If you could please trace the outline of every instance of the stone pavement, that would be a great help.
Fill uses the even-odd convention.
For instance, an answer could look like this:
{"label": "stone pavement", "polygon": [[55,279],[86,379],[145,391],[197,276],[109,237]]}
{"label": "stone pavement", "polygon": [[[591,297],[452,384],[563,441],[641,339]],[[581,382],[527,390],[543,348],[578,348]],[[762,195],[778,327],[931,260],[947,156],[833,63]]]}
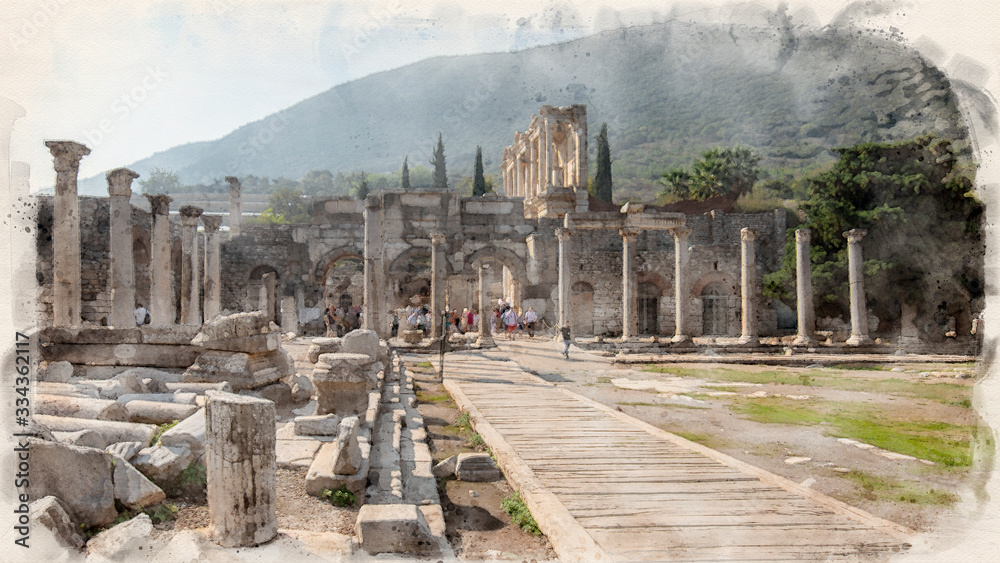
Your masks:
{"label": "stone pavement", "polygon": [[912,531],[718,452],[666,432],[531,375],[508,358],[504,348],[514,357],[551,373],[594,368],[610,359],[572,348],[570,361],[560,358],[561,343],[519,344],[501,342],[501,352],[448,354],[445,364],[445,385],[491,449],[512,486],[520,492],[562,561],[720,560],[880,559],[911,547]]}

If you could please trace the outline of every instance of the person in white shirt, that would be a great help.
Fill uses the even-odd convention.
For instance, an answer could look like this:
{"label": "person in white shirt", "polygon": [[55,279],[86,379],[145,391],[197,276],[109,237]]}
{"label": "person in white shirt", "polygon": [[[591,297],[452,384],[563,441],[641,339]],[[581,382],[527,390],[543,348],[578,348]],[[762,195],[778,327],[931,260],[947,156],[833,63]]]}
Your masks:
{"label": "person in white shirt", "polygon": [[145,316],[150,315],[150,311],[144,307],[141,303],[137,303],[137,307],[134,311],[134,316],[137,327],[148,323]]}
{"label": "person in white shirt", "polygon": [[529,307],[528,311],[524,315],[523,321],[528,332],[529,338],[533,338],[535,326],[538,319],[536,311],[535,313],[532,307]]}

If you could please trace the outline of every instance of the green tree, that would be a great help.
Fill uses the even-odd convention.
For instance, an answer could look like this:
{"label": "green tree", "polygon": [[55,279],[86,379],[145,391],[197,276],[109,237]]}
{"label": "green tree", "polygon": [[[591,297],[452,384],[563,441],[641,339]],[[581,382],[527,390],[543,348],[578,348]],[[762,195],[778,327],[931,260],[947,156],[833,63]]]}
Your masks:
{"label": "green tree", "polygon": [[434,166],[433,181],[433,190],[444,191],[448,189],[446,166],[445,160],[444,147],[441,133],[439,133],[439,138],[430,163]]}
{"label": "green tree", "polygon": [[269,208],[270,214],[278,218],[281,223],[308,223],[311,219],[311,203],[300,188],[280,187],[269,196]]}
{"label": "green tree", "polygon": [[[885,324],[883,330],[897,329],[902,303],[917,307],[918,327],[926,341],[940,340],[945,332],[939,328],[951,317],[979,310],[983,300],[984,244],[982,232],[983,206],[973,194],[973,168],[952,141],[926,136],[894,144],[868,143],[836,150],[841,156],[833,168],[810,179],[811,197],[799,207],[806,217],[800,228],[811,229],[811,256],[815,302],[818,316],[848,316],[849,297],[847,243],[843,233],[856,227],[869,231],[862,241],[866,296],[870,310]],[[781,299],[794,307],[795,251],[794,230],[786,232],[786,251],[781,270],[764,277],[764,296]]]}
{"label": "green tree", "polygon": [[482,159],[482,151],[481,146],[477,146],[473,181],[472,193],[473,197],[479,197],[485,195],[487,191],[486,181],[484,177],[484,173]]}
{"label": "green tree", "polygon": [[400,184],[401,182],[401,189],[405,191],[410,189],[410,183],[408,163],[408,157],[404,157],[404,162],[402,166]]}
{"label": "green tree", "polygon": [[327,170],[311,170],[304,175],[298,183],[298,187],[307,195],[334,195],[335,193],[333,174]]}
{"label": "green tree", "polygon": [[597,143],[597,168],[595,176],[591,186],[591,194],[596,199],[607,202],[611,202],[612,198],[613,182],[612,178],[610,149],[607,134],[607,124],[603,123],[600,131],[596,139]]}
{"label": "green tree", "polygon": [[736,147],[718,147],[702,153],[701,158],[694,162],[690,170],[679,168],[670,169],[662,175],[661,182],[666,186],[660,196],[672,196],[682,199],[702,200],[721,195],[728,195],[734,199],[739,196],[749,192],[758,179],[760,172],[757,166],[760,158],[748,147],[738,146]]}
{"label": "green tree", "polygon": [[360,178],[357,186],[355,190],[354,194],[357,199],[362,201],[366,199],[369,193],[369,189],[368,182],[366,175],[363,170],[360,174]]}
{"label": "green tree", "polygon": [[139,184],[143,193],[150,194],[161,194],[176,193],[183,191],[183,187],[178,176],[172,170],[155,167],[146,174],[144,179],[140,180]]}

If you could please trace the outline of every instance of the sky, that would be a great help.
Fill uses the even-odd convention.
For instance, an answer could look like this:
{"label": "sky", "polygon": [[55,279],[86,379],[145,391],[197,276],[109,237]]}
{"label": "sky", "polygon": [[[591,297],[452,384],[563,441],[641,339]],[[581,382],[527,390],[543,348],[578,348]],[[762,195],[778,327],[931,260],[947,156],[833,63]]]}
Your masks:
{"label": "sky", "polygon": [[[5,3],[0,25],[0,94],[23,107],[27,115],[15,123],[12,133],[12,159],[30,163],[32,190],[53,185],[54,173],[44,139],[72,139],[86,144],[93,152],[81,161],[81,177],[93,176],[180,144],[219,138],[233,130],[349,80],[435,56],[516,50],[575,38],[609,28],[662,21],[672,18],[765,23],[762,13],[778,9],[779,2],[738,3],[715,1],[676,4],[623,0],[608,4],[578,1],[481,3],[464,1],[402,2],[397,0],[261,2],[247,0],[153,1],[116,2],[109,0],[21,0]],[[953,72],[969,74],[987,85],[979,69],[1000,69],[1000,48],[993,32],[999,11],[956,10],[944,1],[857,3],[792,0],[786,4],[794,22],[819,26],[848,20],[866,27],[895,28],[939,65],[961,59]],[[996,73],[988,78],[996,92]]]}

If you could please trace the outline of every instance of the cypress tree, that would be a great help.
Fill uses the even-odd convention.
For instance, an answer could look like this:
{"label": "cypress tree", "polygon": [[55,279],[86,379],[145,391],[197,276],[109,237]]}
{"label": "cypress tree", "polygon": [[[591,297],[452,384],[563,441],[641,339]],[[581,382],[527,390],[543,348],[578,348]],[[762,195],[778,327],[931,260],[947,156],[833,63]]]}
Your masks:
{"label": "cypress tree", "polygon": [[597,144],[597,169],[591,189],[591,193],[596,199],[607,202],[612,202],[612,191],[613,183],[611,173],[611,164],[610,151],[607,134],[607,124],[603,122],[600,132],[596,138]]}
{"label": "cypress tree", "polygon": [[360,181],[355,194],[357,199],[362,201],[366,199],[369,193],[368,182],[365,174],[362,170],[360,177]]}
{"label": "cypress tree", "polygon": [[409,157],[405,157],[401,173],[401,190],[410,190],[410,183],[408,165],[407,161]]}
{"label": "cypress tree", "polygon": [[446,168],[443,141],[441,133],[439,133],[439,139],[432,160],[429,162],[434,166],[433,183],[433,190],[444,191],[448,189]]}
{"label": "cypress tree", "polygon": [[481,146],[477,146],[475,161],[475,168],[473,182],[473,197],[479,197],[485,195],[487,192],[487,188],[483,168]]}

